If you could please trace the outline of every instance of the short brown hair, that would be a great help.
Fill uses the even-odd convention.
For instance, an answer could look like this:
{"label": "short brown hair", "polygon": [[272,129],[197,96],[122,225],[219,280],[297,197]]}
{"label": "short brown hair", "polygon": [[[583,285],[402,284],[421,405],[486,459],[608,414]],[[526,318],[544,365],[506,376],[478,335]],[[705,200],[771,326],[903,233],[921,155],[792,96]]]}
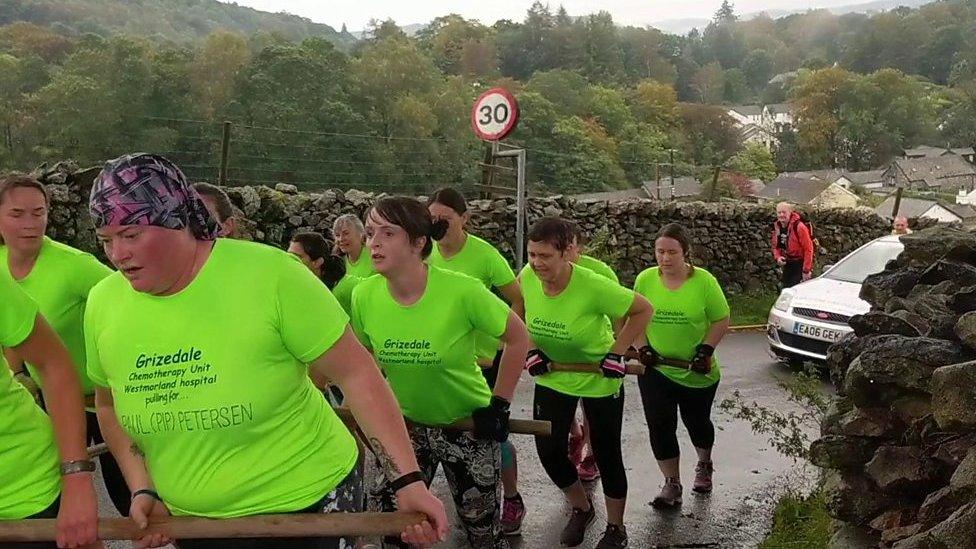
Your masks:
{"label": "short brown hair", "polygon": [[572,244],[578,230],[574,223],[559,217],[543,217],[534,223],[530,228],[528,234],[528,239],[533,242],[538,242],[547,243],[553,246],[557,251],[562,252],[566,251]]}
{"label": "short brown hair", "polygon": [[402,228],[407,234],[412,243],[422,237],[427,238],[421,252],[421,258],[426,259],[432,251],[433,241],[443,238],[449,225],[445,220],[433,220],[426,206],[418,200],[411,197],[396,196],[380,198],[370,211],[389,222]]}
{"label": "short brown hair", "polygon": [[45,202],[49,204],[50,200],[48,192],[45,186],[33,176],[21,173],[10,173],[0,177],[0,203],[2,203],[8,191],[17,188],[33,188],[41,192],[45,199]]}

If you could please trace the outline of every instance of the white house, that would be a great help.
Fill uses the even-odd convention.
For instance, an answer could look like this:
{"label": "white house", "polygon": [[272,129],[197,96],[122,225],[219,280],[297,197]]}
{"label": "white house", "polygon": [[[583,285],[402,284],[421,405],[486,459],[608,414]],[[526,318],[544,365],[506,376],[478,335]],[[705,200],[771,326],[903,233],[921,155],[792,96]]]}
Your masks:
{"label": "white house", "polygon": [[764,106],[763,111],[763,126],[773,133],[778,133],[784,131],[793,127],[794,123],[791,105],[787,103],[781,103],[777,104],[772,104]]}
{"label": "white house", "polygon": [[976,206],[976,190],[971,191],[968,193],[964,190],[960,189],[958,193],[956,199],[957,204],[965,205]]}
{"label": "white house", "polygon": [[756,105],[745,105],[743,106],[737,106],[729,107],[728,114],[741,126],[746,126],[751,125],[761,126],[763,121],[763,109]]}
{"label": "white house", "polygon": [[[911,219],[926,218],[947,223],[964,221],[964,216],[952,210],[949,206],[941,204],[934,200],[903,197],[899,205],[898,215]],[[891,196],[874,209],[877,214],[888,219],[892,218],[895,197]]]}

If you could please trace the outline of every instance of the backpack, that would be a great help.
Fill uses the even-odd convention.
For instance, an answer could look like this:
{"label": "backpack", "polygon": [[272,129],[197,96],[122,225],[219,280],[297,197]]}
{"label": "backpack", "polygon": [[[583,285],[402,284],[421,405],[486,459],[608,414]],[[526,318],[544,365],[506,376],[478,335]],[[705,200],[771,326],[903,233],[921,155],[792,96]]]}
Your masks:
{"label": "backpack", "polygon": [[[802,212],[795,210],[799,217],[798,222],[802,222],[808,229],[812,241],[815,255],[817,253],[826,254],[826,249],[821,244],[819,240],[816,236],[814,224],[804,216]],[[774,220],[774,227],[776,223]]]}

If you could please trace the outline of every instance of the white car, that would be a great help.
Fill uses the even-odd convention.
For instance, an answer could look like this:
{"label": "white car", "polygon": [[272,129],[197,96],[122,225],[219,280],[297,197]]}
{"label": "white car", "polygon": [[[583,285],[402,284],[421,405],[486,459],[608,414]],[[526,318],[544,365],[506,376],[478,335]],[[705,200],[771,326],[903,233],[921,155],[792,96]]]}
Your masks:
{"label": "white car", "polygon": [[859,298],[861,286],[867,276],[882,271],[887,263],[898,256],[904,248],[896,236],[883,236],[860,247],[832,266],[828,266],[821,275],[791,288],[784,289],[770,311],[767,324],[767,338],[769,342],[771,355],[778,359],[794,363],[810,360],[815,361],[825,361],[829,346],[852,331],[848,324],[850,317],[869,312],[870,305]]}

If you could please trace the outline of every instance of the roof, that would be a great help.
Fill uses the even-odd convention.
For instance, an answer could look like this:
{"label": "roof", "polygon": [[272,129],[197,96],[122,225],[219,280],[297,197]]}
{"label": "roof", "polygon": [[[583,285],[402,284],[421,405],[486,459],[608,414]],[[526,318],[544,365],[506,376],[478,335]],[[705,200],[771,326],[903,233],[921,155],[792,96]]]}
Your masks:
{"label": "roof", "polygon": [[848,172],[837,169],[824,169],[820,170],[805,171],[789,172],[783,172],[779,176],[809,180],[819,180],[832,183],[843,177],[848,177]]}
{"label": "roof", "polygon": [[798,204],[807,204],[811,202],[833,183],[815,179],[806,179],[781,175],[771,182],[767,183],[765,187],[756,194],[763,199],[788,201]]}
{"label": "roof", "polygon": [[855,172],[846,172],[847,178],[856,184],[863,185],[867,184],[883,182],[884,178],[883,177],[884,170],[874,170]]}
{"label": "roof", "polygon": [[584,202],[619,201],[633,199],[647,199],[648,195],[643,187],[639,188],[578,194],[569,196],[577,201]]}
{"label": "roof", "polygon": [[[938,206],[945,208],[955,215],[960,216],[947,205],[934,200],[917,198],[903,197],[899,205],[899,215],[909,218],[919,218],[933,207]],[[875,212],[881,216],[890,219],[894,204],[895,196],[889,196],[885,201],[875,208]]]}
{"label": "roof", "polygon": [[762,108],[757,105],[744,105],[740,106],[733,106],[729,107],[729,110],[733,111],[743,116],[761,116],[762,112]]}
{"label": "roof", "polygon": [[976,176],[976,169],[963,158],[955,155],[918,158],[900,158],[894,160],[893,166],[902,171],[911,183],[920,183],[924,182],[926,186],[937,187],[942,185],[941,179],[962,176]]}
{"label": "roof", "polygon": [[957,204],[939,203],[944,207],[956,215],[965,220],[966,219],[976,218],[976,210],[971,205],[961,204]]}
{"label": "roof", "polygon": [[766,109],[770,111],[773,114],[783,113],[786,114],[790,114],[794,111],[789,103],[778,103],[774,104],[766,105]]}
{"label": "roof", "polygon": [[964,148],[953,148],[948,150],[954,153],[961,156],[970,155],[976,155],[976,152],[973,147],[966,147]]}
{"label": "roof", "polygon": [[934,157],[941,156],[946,150],[945,148],[928,146],[923,145],[910,149],[906,149],[903,156],[911,158]]}
{"label": "roof", "polygon": [[[673,197],[675,198],[692,197],[700,195],[703,190],[701,183],[692,176],[675,177]],[[660,194],[661,199],[668,199],[672,198],[670,182],[670,178],[662,178]],[[646,181],[642,183],[647,196],[657,199],[657,185],[655,181]]]}

